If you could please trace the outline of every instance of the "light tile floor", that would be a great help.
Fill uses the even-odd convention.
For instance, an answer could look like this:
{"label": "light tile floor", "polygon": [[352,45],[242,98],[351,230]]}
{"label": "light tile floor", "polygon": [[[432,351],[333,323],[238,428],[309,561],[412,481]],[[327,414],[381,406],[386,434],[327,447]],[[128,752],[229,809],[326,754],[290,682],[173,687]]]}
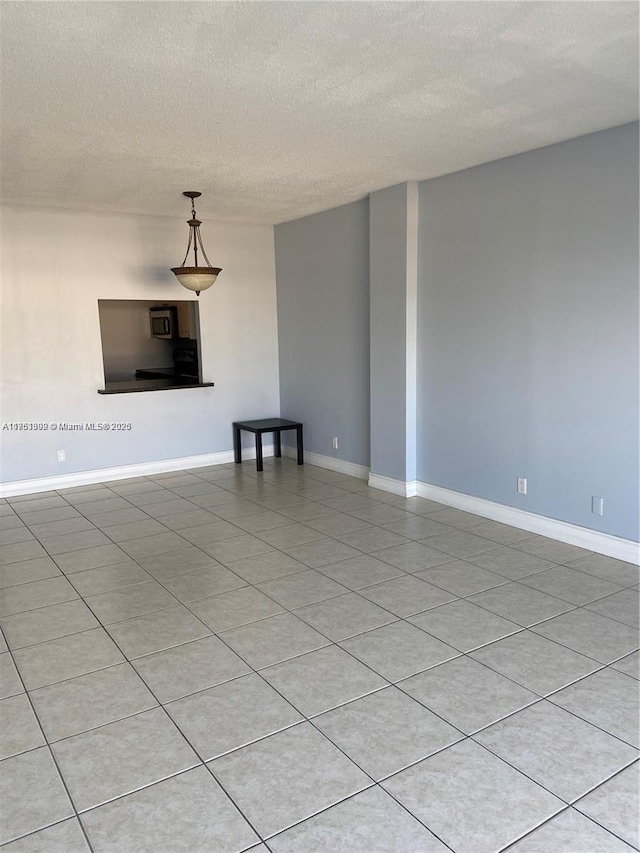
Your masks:
{"label": "light tile floor", "polygon": [[0,502],[0,722],[0,839],[8,851],[148,853],[240,853],[384,853],[498,853],[622,853],[638,847],[638,567],[418,498],[404,499],[370,489],[360,480],[286,459],[270,459],[262,475],[248,462],[13,498]]}

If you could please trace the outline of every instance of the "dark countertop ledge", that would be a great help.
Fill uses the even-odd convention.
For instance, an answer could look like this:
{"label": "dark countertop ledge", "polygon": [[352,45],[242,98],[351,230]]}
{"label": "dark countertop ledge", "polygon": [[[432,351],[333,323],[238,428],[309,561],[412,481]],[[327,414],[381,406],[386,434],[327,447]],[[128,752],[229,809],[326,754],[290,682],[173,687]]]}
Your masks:
{"label": "dark countertop ledge", "polygon": [[128,380],[105,382],[105,388],[97,390],[97,394],[139,393],[137,392],[168,390],[179,390],[193,388],[215,387],[213,382],[176,382],[176,379],[167,378],[165,379],[146,379]]}

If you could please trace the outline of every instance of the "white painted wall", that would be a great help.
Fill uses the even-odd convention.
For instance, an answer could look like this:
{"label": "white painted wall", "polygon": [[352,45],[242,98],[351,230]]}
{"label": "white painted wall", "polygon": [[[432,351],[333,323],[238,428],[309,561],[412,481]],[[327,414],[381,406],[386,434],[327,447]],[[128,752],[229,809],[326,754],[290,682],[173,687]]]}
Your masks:
{"label": "white painted wall", "polygon": [[[168,269],[182,261],[188,230],[183,218],[95,214],[14,207],[2,209],[1,248],[1,346],[2,392],[0,414],[1,422],[132,422],[130,432],[0,432],[2,481],[7,482],[223,451],[232,449],[231,423],[235,419],[274,416],[280,413],[273,227],[208,221],[203,226],[203,238],[211,261],[224,269],[214,287],[200,296],[201,350],[204,381],[215,382],[215,387],[114,395],[97,395],[104,382],[97,299],[176,300],[187,294]],[[66,449],[67,463],[57,463],[56,450]]]}

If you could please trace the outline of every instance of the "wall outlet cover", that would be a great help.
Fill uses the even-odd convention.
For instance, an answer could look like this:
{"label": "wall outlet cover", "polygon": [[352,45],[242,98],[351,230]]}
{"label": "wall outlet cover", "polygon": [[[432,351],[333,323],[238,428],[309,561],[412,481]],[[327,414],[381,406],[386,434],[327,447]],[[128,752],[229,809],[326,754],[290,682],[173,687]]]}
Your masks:
{"label": "wall outlet cover", "polygon": [[517,479],[517,491],[519,494],[526,495],[527,493],[527,479],[519,477]]}

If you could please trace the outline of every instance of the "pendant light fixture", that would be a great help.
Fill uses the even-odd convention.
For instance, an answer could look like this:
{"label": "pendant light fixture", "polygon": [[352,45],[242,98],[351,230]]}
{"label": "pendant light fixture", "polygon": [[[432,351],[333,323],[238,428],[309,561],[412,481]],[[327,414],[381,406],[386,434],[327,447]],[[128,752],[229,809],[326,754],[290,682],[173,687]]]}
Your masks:
{"label": "pendant light fixture", "polygon": [[[199,295],[201,291],[206,290],[214,284],[221,269],[212,267],[206,255],[200,233],[201,221],[197,219],[194,199],[202,195],[198,191],[186,191],[182,194],[191,200],[191,219],[187,221],[190,228],[187,249],[182,265],[171,270],[176,276],[181,285]],[[193,246],[195,266],[185,266],[190,250]],[[208,266],[198,266],[198,246],[207,265]]]}

